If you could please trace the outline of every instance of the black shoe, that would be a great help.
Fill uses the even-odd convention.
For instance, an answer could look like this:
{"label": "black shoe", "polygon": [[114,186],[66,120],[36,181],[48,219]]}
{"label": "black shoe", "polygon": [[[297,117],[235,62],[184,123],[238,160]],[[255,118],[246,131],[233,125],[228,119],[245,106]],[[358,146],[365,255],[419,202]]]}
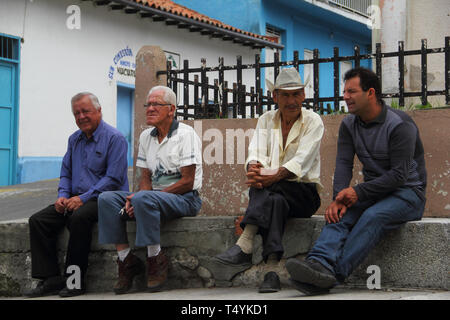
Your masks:
{"label": "black shoe", "polygon": [[327,289],[332,287],[335,285],[336,281],[334,274],[321,264],[314,260],[308,260],[302,261],[298,259],[292,258],[286,262],[286,268],[290,275],[292,279],[299,282],[313,285],[317,287]]}
{"label": "black shoe", "polygon": [[289,280],[292,286],[307,296],[311,296],[325,294],[327,294],[331,291],[328,289],[321,288],[313,285],[300,282],[290,278]]}
{"label": "black shoe", "polygon": [[44,280],[39,281],[36,287],[32,289],[24,291],[23,295],[30,298],[40,297],[53,295],[57,295],[61,289],[65,287],[66,283],[66,279],[61,276],[53,276],[55,277],[50,277]]}
{"label": "black shoe", "polygon": [[59,296],[63,298],[72,297],[73,297],[85,294],[86,290],[84,285],[82,285],[80,289],[75,289],[77,288],[71,289],[67,288],[67,286],[64,288],[59,292]]}
{"label": "black shoe", "polygon": [[269,272],[264,276],[264,280],[263,282],[259,288],[259,293],[270,293],[277,292],[281,290],[281,286],[279,276],[274,272]]}
{"label": "black shoe", "polygon": [[238,245],[235,245],[231,247],[225,252],[215,256],[215,258],[221,262],[221,263],[235,265],[244,265],[242,266],[251,265],[252,263],[252,254],[248,254],[244,253]]}

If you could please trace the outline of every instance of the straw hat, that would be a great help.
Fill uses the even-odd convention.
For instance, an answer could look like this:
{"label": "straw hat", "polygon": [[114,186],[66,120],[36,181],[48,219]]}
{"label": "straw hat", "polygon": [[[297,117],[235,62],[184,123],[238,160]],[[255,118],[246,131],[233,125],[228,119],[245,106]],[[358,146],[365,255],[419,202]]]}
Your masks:
{"label": "straw hat", "polygon": [[281,70],[275,81],[275,86],[270,80],[266,79],[267,86],[270,91],[273,92],[278,89],[287,90],[295,90],[304,88],[309,80],[304,84],[303,83],[301,77],[298,72],[295,68],[286,68]]}

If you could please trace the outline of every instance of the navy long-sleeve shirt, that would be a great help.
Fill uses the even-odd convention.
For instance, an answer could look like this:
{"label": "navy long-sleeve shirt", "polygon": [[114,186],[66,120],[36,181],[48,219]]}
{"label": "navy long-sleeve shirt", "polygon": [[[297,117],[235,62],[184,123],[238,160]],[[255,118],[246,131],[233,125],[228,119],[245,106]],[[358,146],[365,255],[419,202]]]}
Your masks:
{"label": "navy long-sleeve shirt", "polygon": [[89,140],[82,131],[78,130],[69,137],[67,151],[63,159],[58,190],[58,197],[63,197],[67,198],[78,195],[84,203],[91,199],[97,198],[100,193],[104,191],[109,191],[118,190],[129,191],[127,172],[127,143],[124,137],[118,130],[101,120],[99,125]]}
{"label": "navy long-sleeve shirt", "polygon": [[379,116],[370,123],[364,123],[358,116],[350,115],[344,118],[339,129],[338,146],[336,161],[336,167],[334,176],[333,195],[333,200],[342,189],[349,187],[352,177],[353,163],[355,153],[363,166],[364,182],[353,186],[360,201],[381,199],[400,187],[410,187],[425,201],[426,173],[423,145],[416,124],[406,113],[391,108],[383,104],[383,109]]}

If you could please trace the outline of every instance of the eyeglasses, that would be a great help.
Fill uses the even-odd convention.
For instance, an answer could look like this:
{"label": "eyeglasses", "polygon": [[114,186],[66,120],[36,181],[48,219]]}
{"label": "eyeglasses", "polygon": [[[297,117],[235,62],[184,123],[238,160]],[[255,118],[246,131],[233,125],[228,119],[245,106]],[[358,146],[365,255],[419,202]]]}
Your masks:
{"label": "eyeglasses", "polygon": [[157,108],[159,108],[163,106],[167,106],[170,105],[168,106],[172,105],[168,103],[163,104],[159,103],[147,103],[143,105],[145,109],[146,108],[147,108],[151,106]]}

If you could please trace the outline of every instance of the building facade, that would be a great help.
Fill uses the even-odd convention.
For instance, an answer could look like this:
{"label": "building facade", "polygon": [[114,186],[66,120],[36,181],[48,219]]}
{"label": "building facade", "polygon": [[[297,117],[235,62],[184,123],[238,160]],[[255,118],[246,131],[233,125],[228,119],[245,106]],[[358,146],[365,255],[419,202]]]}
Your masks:
{"label": "building facade", "polygon": [[[450,33],[450,6],[447,0],[422,1],[418,0],[374,0],[374,5],[379,11],[379,20],[376,28],[373,28],[373,42],[381,43],[383,52],[393,52],[398,51],[398,42],[403,41],[405,50],[421,50],[422,39],[426,39],[427,48],[441,48],[445,46],[445,39]],[[427,90],[443,90],[445,86],[445,54],[429,55],[427,63]],[[405,81],[404,86],[406,92],[414,92],[421,91],[421,59],[420,55],[405,57]],[[384,59],[383,64],[383,92],[392,93],[398,92],[398,83],[399,71],[397,59]],[[434,107],[445,106],[445,96],[433,96],[428,98],[430,104]],[[405,99],[405,107],[409,108],[421,103],[420,97]]]}
{"label": "building facade", "polygon": [[[335,0],[331,1],[307,0],[213,0],[206,1],[200,0],[174,0],[175,2],[240,28],[259,34],[276,37],[284,47],[283,49],[276,49],[267,48],[263,50],[261,60],[267,62],[273,62],[273,52],[278,50],[282,61],[292,60],[294,51],[298,51],[300,60],[308,60],[313,58],[313,50],[318,49],[321,58],[333,57],[333,47],[338,47],[340,56],[350,56],[354,54],[354,49],[356,45],[360,47],[360,53],[365,54],[371,52],[372,42],[372,34],[369,16],[370,0],[349,1]],[[320,64],[320,76],[319,88],[321,96],[333,96],[333,68],[331,64]],[[306,97],[311,99],[313,95],[312,78],[312,65],[300,66],[300,72],[304,80],[311,79],[309,85],[306,89]],[[342,62],[340,66],[341,80],[344,73],[354,66],[348,62]],[[265,77],[273,81],[273,72],[268,68],[265,73]],[[371,67],[371,63],[363,59],[361,66]]]}
{"label": "building facade", "polygon": [[136,54],[143,45],[156,45],[161,47],[174,68],[178,68],[184,59],[189,59],[191,67],[199,67],[203,57],[210,64],[217,65],[217,57],[224,57],[225,63],[233,63],[240,54],[245,64],[254,60],[254,55],[266,46],[281,47],[262,36],[225,25],[206,16],[197,15],[194,11],[183,8],[169,1],[91,1],[49,0],[27,1],[1,0],[0,8],[0,186],[41,180],[59,177],[61,161],[66,150],[68,136],[77,129],[71,110],[70,98],[78,92],[89,91],[97,95],[102,106],[103,119],[120,130],[129,141],[129,164],[132,165],[134,89]]}

